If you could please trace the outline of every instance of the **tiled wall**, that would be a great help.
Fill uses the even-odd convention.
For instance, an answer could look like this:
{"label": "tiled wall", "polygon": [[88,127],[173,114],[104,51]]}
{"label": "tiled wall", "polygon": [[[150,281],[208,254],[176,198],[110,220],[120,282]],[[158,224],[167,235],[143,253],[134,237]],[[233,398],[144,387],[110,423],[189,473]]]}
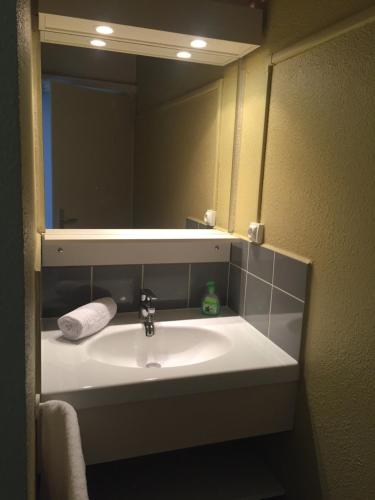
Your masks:
{"label": "tiled wall", "polygon": [[158,296],[157,309],[168,309],[186,307],[199,307],[203,295],[206,289],[206,282],[213,279],[216,283],[216,289],[222,305],[226,305],[228,296],[228,275],[229,265],[226,261],[217,263],[167,264],[128,265],[114,266],[54,267],[43,267],[42,280],[43,306],[43,317],[57,317],[69,311],[94,299],[106,296],[112,296],[117,303],[119,312],[137,311],[139,307],[139,294],[141,287],[149,288]]}
{"label": "tiled wall", "polygon": [[251,244],[243,239],[232,244],[230,264],[226,262],[212,263],[126,265],[113,266],[45,267],[42,274],[43,317],[57,317],[94,299],[111,295],[117,303],[119,312],[137,311],[139,307],[139,295],[141,287],[150,288],[158,298],[157,309],[168,309],[192,307],[199,307],[208,281],[213,279],[216,283],[216,290],[222,305],[227,305],[293,357],[298,360],[300,350],[309,264],[262,247]]}
{"label": "tiled wall", "polygon": [[202,221],[201,220],[190,217],[187,217],[185,223],[185,228],[188,229],[212,229],[212,226],[207,225]]}
{"label": "tiled wall", "polygon": [[242,316],[251,324],[294,358],[298,360],[300,351],[302,332],[303,318],[305,307],[307,282],[310,265],[301,261],[253,244],[244,240],[232,244],[229,278],[229,284],[228,305],[236,312]]}

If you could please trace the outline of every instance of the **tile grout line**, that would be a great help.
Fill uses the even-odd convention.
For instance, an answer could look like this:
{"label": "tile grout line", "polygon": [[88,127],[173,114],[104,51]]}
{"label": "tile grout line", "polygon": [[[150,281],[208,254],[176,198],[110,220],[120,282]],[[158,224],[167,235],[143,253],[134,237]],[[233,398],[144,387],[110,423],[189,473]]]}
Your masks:
{"label": "tile grout line", "polygon": [[242,268],[236,264],[232,263],[231,264],[235,267],[241,270],[243,270],[248,274],[257,279],[284,293],[298,301],[302,303],[306,302],[302,299],[279,287],[274,284],[275,260],[276,254],[278,252],[272,252],[274,253],[273,260],[272,281],[273,282],[270,282],[260,277],[255,274],[250,272],[247,270]]}
{"label": "tile grout line", "polygon": [[245,268],[248,273],[249,258],[250,254],[250,245],[251,245],[250,241],[247,241],[247,251],[246,264]]}
{"label": "tile grout line", "polygon": [[[247,274],[248,274],[257,279],[271,286],[272,286],[272,283],[266,280],[251,272],[247,271],[247,269],[241,267],[234,263],[230,262],[230,266],[231,265],[239,270],[243,271]],[[299,300],[301,300],[300,298]]]}
{"label": "tile grout line", "polygon": [[94,266],[90,266],[90,301],[93,301],[93,274]]}
{"label": "tile grout line", "polygon": [[279,291],[284,293],[294,299],[304,304],[305,304],[305,301],[284,290],[275,285],[273,285],[273,288],[277,289]]}
{"label": "tile grout line", "polygon": [[275,252],[272,253],[274,253],[273,258],[272,280],[271,288],[271,292],[269,309],[268,318],[268,322],[267,337],[270,338],[270,327],[271,315],[273,296],[273,284],[274,280],[275,264]]}
{"label": "tile grout line", "polygon": [[236,268],[240,270],[242,270],[246,272],[246,269],[243,268],[234,263],[230,262],[230,266],[231,265]]}
{"label": "tile grout line", "polygon": [[243,305],[243,316],[245,319],[246,313],[246,302],[247,288],[248,266],[249,260],[250,244],[251,243],[247,242],[247,257],[246,261],[245,280],[244,296]]}
{"label": "tile grout line", "polygon": [[231,263],[229,261],[228,265],[227,278],[227,283],[226,300],[226,304],[228,307],[229,303],[229,290],[230,272],[230,267]]}
{"label": "tile grout line", "polygon": [[271,286],[272,288],[272,283],[267,281],[251,272],[247,271],[247,275],[248,274],[253,277]]}
{"label": "tile grout line", "polygon": [[246,309],[246,304],[247,286],[247,273],[245,273],[245,280],[244,293],[243,306],[242,311],[242,315],[245,319],[246,313],[245,315]]}
{"label": "tile grout line", "polygon": [[246,268],[243,268],[239,266],[238,265],[231,262],[230,264],[234,267],[238,269],[239,270],[244,271],[245,273],[250,275],[271,286],[272,286],[272,283],[267,281],[253,273],[249,272]]}
{"label": "tile grout line", "polygon": [[275,269],[276,253],[277,252],[273,252],[273,259],[272,276],[271,284],[273,287],[274,281]]}
{"label": "tile grout line", "polygon": [[190,302],[191,288],[191,263],[189,263],[188,272],[188,280],[187,297],[187,308],[191,307],[190,306]]}

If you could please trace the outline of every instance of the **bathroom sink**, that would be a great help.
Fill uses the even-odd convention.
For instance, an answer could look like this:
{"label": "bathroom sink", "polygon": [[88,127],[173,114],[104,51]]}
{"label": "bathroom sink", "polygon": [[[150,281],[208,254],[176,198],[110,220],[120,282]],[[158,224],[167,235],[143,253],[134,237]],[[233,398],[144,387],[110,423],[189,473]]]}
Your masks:
{"label": "bathroom sink", "polygon": [[[191,310],[159,311],[154,337],[146,337],[144,327],[139,321],[137,313],[120,314],[114,322],[96,334],[74,343],[64,339],[53,320],[42,334],[42,400],[57,399],[67,401],[76,408],[91,408],[134,401],[141,401],[236,388],[293,382],[298,379],[299,370],[297,362],[241,317],[232,315],[217,317],[202,317],[200,311]],[[195,313],[197,318],[191,318]]]}
{"label": "bathroom sink", "polygon": [[91,342],[87,350],[88,357],[100,362],[111,365],[132,368],[167,368],[199,364],[221,356],[230,350],[231,342],[227,337],[208,328],[199,327],[173,326],[155,324],[156,334],[152,337],[146,337],[143,325],[137,325],[122,331],[118,331],[101,336]]}

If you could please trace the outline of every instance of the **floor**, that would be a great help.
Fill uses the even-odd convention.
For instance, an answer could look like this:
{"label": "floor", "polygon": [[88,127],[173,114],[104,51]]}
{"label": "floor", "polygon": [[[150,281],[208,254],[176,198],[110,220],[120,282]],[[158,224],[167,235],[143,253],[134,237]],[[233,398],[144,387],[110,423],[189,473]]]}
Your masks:
{"label": "floor", "polygon": [[107,463],[88,466],[87,473],[90,500],[237,500],[248,500],[283,499],[283,489],[279,482],[268,471],[261,460],[252,452],[248,440],[200,447]]}

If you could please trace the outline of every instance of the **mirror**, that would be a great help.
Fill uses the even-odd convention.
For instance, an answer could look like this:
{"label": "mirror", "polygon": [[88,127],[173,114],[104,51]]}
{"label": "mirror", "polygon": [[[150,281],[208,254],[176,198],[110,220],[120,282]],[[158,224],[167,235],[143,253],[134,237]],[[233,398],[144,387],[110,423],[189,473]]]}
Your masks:
{"label": "mirror", "polygon": [[216,213],[216,225],[228,230],[237,81],[237,62],[224,67],[62,45],[42,43],[43,100],[43,126],[46,227],[71,229],[86,228],[108,229],[117,228],[204,228],[204,214],[209,209]]}

